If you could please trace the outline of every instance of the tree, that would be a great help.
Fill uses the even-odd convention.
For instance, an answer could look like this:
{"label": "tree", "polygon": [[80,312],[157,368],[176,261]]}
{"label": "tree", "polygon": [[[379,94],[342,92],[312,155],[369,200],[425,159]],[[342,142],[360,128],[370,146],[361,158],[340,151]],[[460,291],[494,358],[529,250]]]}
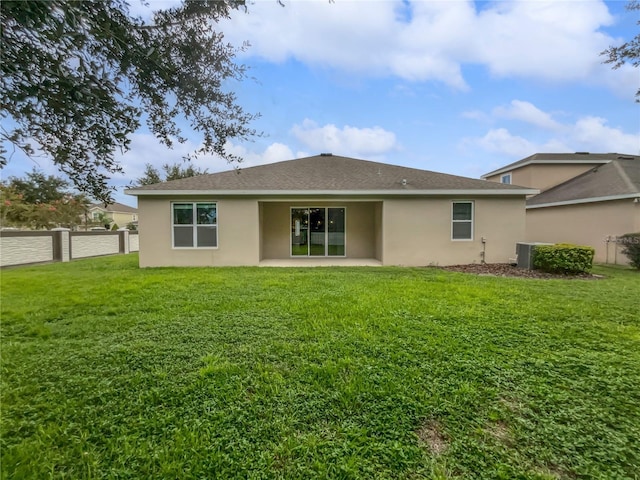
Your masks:
{"label": "tree", "polygon": [[[630,63],[633,67],[637,68],[640,64],[640,34],[637,34],[633,39],[618,46],[611,46],[600,54],[607,57],[605,63],[612,64],[613,69],[619,68],[626,63]],[[640,0],[631,0],[626,7],[628,11],[640,11]],[[636,93],[636,102],[640,102],[640,87]],[[640,26],[640,20],[636,23]]]}
{"label": "tree", "polygon": [[25,203],[29,204],[44,203],[50,203],[63,198],[67,193],[65,189],[69,186],[68,182],[63,179],[50,175],[46,175],[34,169],[31,173],[26,174],[26,178],[10,177],[9,185],[17,193],[21,195]]}
{"label": "tree", "polygon": [[638,233],[633,233],[625,234],[618,238],[619,243],[623,245],[622,253],[627,256],[629,260],[629,264],[636,269],[640,270],[640,232]]}
{"label": "tree", "polygon": [[91,220],[91,224],[102,227],[106,230],[110,230],[112,219],[107,212],[97,212]]}
{"label": "tree", "polygon": [[[0,4],[2,59],[0,65],[2,92],[2,118],[9,119],[0,133],[1,140],[31,156],[41,153],[51,158],[61,171],[67,174],[77,189],[105,202],[111,201],[111,188],[106,184],[110,176],[123,170],[114,153],[129,149],[132,134],[140,127],[143,111],[149,128],[166,147],[187,140],[177,120],[185,118],[193,131],[201,135],[201,147],[192,154],[215,154],[230,162],[241,160],[224,149],[228,139],[245,139],[257,134],[248,125],[257,115],[247,114],[236,103],[235,93],[223,90],[223,85],[245,78],[245,67],[233,62],[238,49],[224,42],[224,35],[214,29],[217,22],[244,6],[245,0],[184,0],[181,5],[156,11],[150,22],[130,15],[127,0],[3,0]],[[0,152],[0,167],[7,164],[7,148]]]}
{"label": "tree", "polygon": [[142,177],[138,178],[133,186],[151,185],[162,182],[159,171],[152,165],[148,163],[145,166],[145,171]]}
{"label": "tree", "polygon": [[208,173],[207,169],[202,170],[198,167],[194,167],[190,162],[185,168],[178,163],[172,165],[166,164],[162,166],[164,173],[164,180],[162,180],[160,172],[151,164],[146,164],[144,175],[136,180],[135,186],[139,186],[155,184],[160,182],[192,177]]}
{"label": "tree", "polygon": [[0,215],[3,227],[23,227],[35,229],[48,229],[61,226],[73,228],[80,224],[87,210],[89,202],[85,196],[72,193],[66,189],[70,185],[65,180],[52,176],[47,176],[40,172],[34,170],[24,178],[10,177],[9,182],[0,184]]}

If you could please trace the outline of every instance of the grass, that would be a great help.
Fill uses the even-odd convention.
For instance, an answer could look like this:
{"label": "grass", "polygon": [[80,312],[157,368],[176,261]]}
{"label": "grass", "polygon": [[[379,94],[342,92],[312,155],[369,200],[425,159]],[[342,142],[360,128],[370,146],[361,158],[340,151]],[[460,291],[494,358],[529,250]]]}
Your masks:
{"label": "grass", "polygon": [[603,280],[539,280],[480,277],[435,269],[373,268],[268,269],[252,268],[180,268],[138,269],[136,254],[2,271],[2,321],[1,460],[2,478],[288,478],[511,479],[638,478],[640,467],[640,275],[628,269],[599,267]]}

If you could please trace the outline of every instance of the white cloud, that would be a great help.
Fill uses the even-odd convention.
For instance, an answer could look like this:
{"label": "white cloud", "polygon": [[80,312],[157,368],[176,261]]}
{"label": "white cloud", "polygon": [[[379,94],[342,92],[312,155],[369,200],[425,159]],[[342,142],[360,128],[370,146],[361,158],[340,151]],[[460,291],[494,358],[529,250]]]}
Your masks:
{"label": "white cloud", "polygon": [[[173,149],[169,149],[162,145],[152,134],[133,134],[130,151],[118,158],[125,172],[123,177],[114,178],[114,182],[118,185],[127,185],[143,175],[146,164],[150,164],[159,169],[165,164],[172,164],[181,162],[184,157],[194,152],[198,146],[191,142],[183,144],[175,144]],[[265,147],[263,151],[253,151],[242,145],[237,145],[227,141],[225,146],[228,153],[236,155],[242,158],[242,163],[228,163],[223,159],[214,155],[204,155],[196,157],[192,162],[194,166],[212,173],[228,170],[237,167],[243,168],[280,161],[292,159],[298,156],[304,156],[306,152],[294,152],[287,146],[281,143],[273,143]]]}
{"label": "white cloud", "polygon": [[490,116],[483,112],[478,110],[471,110],[473,111],[468,111],[462,112],[461,117],[466,119],[475,120],[482,122],[485,122],[490,121]]}
{"label": "white cloud", "polygon": [[602,66],[598,54],[614,40],[598,30],[612,23],[613,19],[603,2],[518,1],[514,2],[496,2],[490,9],[480,12],[476,18],[473,35],[475,41],[470,43],[472,59],[486,65],[495,75],[502,76],[516,75],[551,80],[565,80],[586,79]]}
{"label": "white cloud", "polygon": [[290,132],[304,145],[316,153],[329,152],[341,155],[372,158],[376,158],[398,148],[395,134],[377,126],[370,128],[359,128],[346,125],[340,128],[332,124],[318,126],[313,120],[305,119],[301,125],[295,125]]}
{"label": "white cloud", "polygon": [[624,153],[640,155],[640,132],[636,132],[631,134],[623,132],[621,129],[608,126],[606,120],[602,118],[589,116],[579,119],[572,129],[572,139],[580,145],[583,145],[592,151],[613,152]]}
{"label": "white cloud", "polygon": [[525,157],[535,152],[536,148],[534,144],[522,137],[513,135],[505,128],[491,129],[487,134],[480,138],[474,139],[468,142],[476,145],[489,152],[504,154],[514,157]]}
{"label": "white cloud", "polygon": [[[245,168],[288,160],[299,157],[306,156],[305,152],[298,152],[294,153],[291,148],[284,144],[276,142],[269,145],[262,151],[255,152],[250,150],[245,145],[235,145],[227,141],[226,147],[228,152],[239,156],[243,159],[241,163],[233,166],[238,166],[241,168]],[[225,170],[233,167],[230,165],[221,170]]]}
{"label": "white cloud", "polygon": [[554,120],[550,114],[542,111],[529,102],[517,100],[513,100],[509,107],[497,107],[493,110],[493,114],[498,117],[519,120],[532,125],[546,129],[555,130],[563,127],[558,122]]}
{"label": "white cloud", "polygon": [[282,9],[272,0],[258,0],[249,6],[249,14],[235,13],[228,28],[223,24],[222,29],[235,44],[248,39],[252,45],[247,53],[278,63],[293,58],[310,65],[329,67],[375,75],[391,75],[413,81],[436,80],[458,89],[467,89],[467,83],[462,73],[462,65],[483,65],[496,76],[514,76],[555,81],[587,81],[614,86],[611,78],[631,80],[627,70],[612,72],[608,65],[602,65],[598,53],[617,41],[599,30],[614,23],[604,1],[575,2],[534,1],[488,2],[481,8],[471,1],[412,1],[407,4],[401,0],[328,2],[323,0],[285,2],[286,6]]}
{"label": "white cloud", "polygon": [[[529,135],[533,140],[512,133],[505,127],[491,129],[484,136],[463,139],[462,147],[475,146],[492,153],[502,154],[514,158],[521,158],[537,152],[564,152],[587,151],[600,153],[613,152],[640,155],[640,132],[626,133],[619,127],[609,126],[606,119],[592,116],[579,117],[574,123],[560,123],[552,119],[551,115],[539,109],[529,102],[513,101],[510,108],[500,107],[493,110],[492,117],[522,120],[537,128],[532,128]],[[473,114],[479,118],[479,111]]]}

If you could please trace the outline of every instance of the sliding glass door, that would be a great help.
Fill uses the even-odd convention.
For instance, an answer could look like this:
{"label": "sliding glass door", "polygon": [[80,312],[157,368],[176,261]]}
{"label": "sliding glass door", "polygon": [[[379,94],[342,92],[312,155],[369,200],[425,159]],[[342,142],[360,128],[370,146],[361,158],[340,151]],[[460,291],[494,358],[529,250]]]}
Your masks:
{"label": "sliding glass door", "polygon": [[345,207],[310,207],[306,208],[291,208],[291,256],[345,256]]}

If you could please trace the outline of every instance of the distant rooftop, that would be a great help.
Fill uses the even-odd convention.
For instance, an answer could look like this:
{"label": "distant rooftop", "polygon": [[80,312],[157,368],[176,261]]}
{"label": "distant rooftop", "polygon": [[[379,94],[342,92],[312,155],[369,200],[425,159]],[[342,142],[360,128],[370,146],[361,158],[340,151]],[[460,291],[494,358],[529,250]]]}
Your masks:
{"label": "distant rooftop", "polygon": [[584,203],[592,201],[611,200],[618,198],[640,198],[640,156],[621,156],[604,164],[598,165],[582,174],[528,199],[527,204],[528,209],[555,204],[572,203]]}
{"label": "distant rooftop", "polygon": [[90,208],[99,208],[106,211],[110,212],[129,213],[137,213],[137,209],[121,203],[115,202],[106,206],[102,203],[96,203],[91,205]]}
{"label": "distant rooftop", "polygon": [[498,174],[505,173],[517,168],[532,164],[604,164],[618,159],[633,158],[640,158],[640,156],[631,155],[616,153],[602,153],[576,152],[574,153],[537,153],[488,173],[481,176],[484,179]]}

